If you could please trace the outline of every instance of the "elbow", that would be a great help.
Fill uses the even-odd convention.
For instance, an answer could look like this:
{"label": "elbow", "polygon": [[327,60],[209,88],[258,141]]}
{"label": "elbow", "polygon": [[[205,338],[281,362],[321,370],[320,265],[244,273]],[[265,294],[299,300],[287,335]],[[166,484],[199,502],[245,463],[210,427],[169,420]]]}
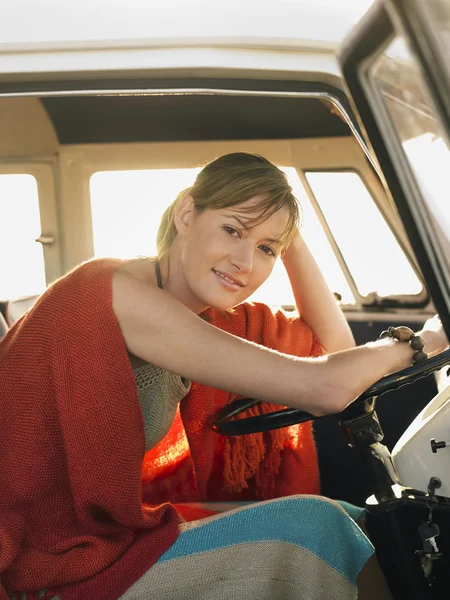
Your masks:
{"label": "elbow", "polygon": [[350,330],[345,334],[347,335],[342,335],[337,339],[334,340],[333,343],[328,344],[326,348],[327,353],[330,354],[337,352],[348,350],[352,348],[356,347],[356,343],[352,333]]}
{"label": "elbow", "polygon": [[313,412],[314,416],[319,417],[326,416],[332,414],[338,414],[342,412],[351,402],[348,395],[339,393],[335,390],[334,391],[319,401],[315,407]]}
{"label": "elbow", "polygon": [[329,414],[337,414],[342,412],[355,398],[353,387],[341,381],[328,372],[325,367],[321,377],[319,376],[318,380],[320,384],[315,396],[314,408],[309,412],[318,417],[325,416]]}

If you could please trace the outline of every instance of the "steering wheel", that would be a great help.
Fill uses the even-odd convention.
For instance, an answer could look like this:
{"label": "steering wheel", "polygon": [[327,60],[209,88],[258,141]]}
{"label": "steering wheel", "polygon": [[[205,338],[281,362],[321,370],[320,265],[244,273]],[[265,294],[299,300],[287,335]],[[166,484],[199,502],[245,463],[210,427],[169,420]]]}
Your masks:
{"label": "steering wheel", "polygon": [[[293,425],[319,418],[307,412],[298,409],[288,408],[257,416],[244,418],[236,420],[230,420],[235,416],[261,401],[247,398],[237,400],[225,407],[218,415],[218,420],[213,423],[213,431],[228,436],[261,432]],[[440,369],[450,364],[450,348],[427,360],[382,378],[360,395],[351,405],[362,403],[370,398],[378,396],[406,385],[414,383],[418,379],[423,378]]]}

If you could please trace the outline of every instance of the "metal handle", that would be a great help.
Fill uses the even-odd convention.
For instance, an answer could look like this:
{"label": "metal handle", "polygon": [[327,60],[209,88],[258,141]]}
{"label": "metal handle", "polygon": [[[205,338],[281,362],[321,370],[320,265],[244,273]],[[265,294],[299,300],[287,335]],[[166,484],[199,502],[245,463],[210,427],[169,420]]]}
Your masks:
{"label": "metal handle", "polygon": [[42,234],[37,238],[36,237],[35,242],[41,243],[43,245],[53,245],[56,241],[56,237],[52,234],[44,235],[46,234]]}

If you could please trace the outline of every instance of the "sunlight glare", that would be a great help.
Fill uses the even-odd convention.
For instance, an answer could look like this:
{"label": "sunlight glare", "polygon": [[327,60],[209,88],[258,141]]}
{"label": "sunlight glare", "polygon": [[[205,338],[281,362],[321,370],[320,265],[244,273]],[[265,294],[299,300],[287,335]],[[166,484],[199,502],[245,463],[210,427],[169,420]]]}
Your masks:
{"label": "sunlight glare", "polygon": [[27,295],[33,295],[43,292],[46,286],[44,261],[42,245],[34,240],[41,235],[38,189],[35,177],[29,174],[8,174],[0,176],[0,207],[3,223],[8,224],[2,228],[2,234],[0,238],[0,255],[5,258],[0,263],[0,299],[12,299]]}

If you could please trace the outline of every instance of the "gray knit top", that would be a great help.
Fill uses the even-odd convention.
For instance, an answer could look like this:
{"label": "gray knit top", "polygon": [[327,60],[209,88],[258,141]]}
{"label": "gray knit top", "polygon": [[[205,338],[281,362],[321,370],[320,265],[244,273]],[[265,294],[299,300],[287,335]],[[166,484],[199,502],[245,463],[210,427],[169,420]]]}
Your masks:
{"label": "gray knit top", "polygon": [[[145,364],[138,367],[139,360],[134,357],[132,361],[134,375],[138,390],[139,400],[143,416],[145,435],[145,445],[146,451],[152,448],[163,439],[168,432],[173,422],[178,404],[190,390],[191,382],[166,370],[151,364]],[[159,261],[155,260],[155,270],[158,288],[163,289],[163,283]]]}
{"label": "gray knit top", "polygon": [[168,432],[173,422],[178,404],[186,396],[190,389],[191,382],[166,370],[151,364],[146,364],[133,370],[136,383],[138,388],[139,400],[143,416],[145,435],[145,445],[146,451],[152,448],[163,439]]}

